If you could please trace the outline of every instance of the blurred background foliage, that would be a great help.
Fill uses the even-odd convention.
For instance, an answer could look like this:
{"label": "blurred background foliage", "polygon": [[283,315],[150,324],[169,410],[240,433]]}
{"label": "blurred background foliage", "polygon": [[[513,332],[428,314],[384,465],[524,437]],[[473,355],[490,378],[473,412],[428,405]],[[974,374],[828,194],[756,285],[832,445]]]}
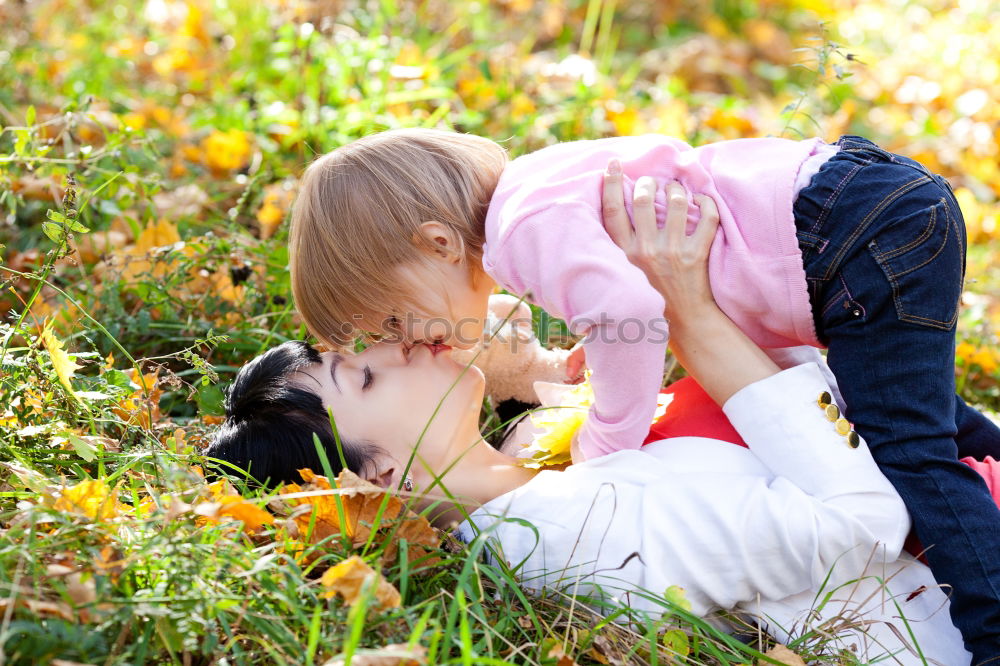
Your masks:
{"label": "blurred background foliage", "polygon": [[[417,600],[438,600],[442,590],[465,589],[430,616],[415,604],[345,639],[344,622],[365,623],[316,595],[314,575],[258,545],[175,507],[220,499],[189,467],[221,413],[222,389],[242,362],[281,341],[306,335],[291,303],[285,244],[297,177],[314,156],[376,130],[408,126],[445,126],[502,141],[515,156],[563,140],[652,132],[672,134],[695,144],[742,137],[861,134],[925,163],[951,180],[966,216],[969,240],[968,275],[955,374],[967,400],[994,410],[1000,407],[1000,227],[1000,59],[1000,6],[994,0],[669,0],[620,2],[613,0],[366,0],[0,0],[0,410],[0,506],[5,532],[0,544],[0,582],[7,596],[0,653],[29,664],[56,658],[116,662],[215,660],[311,663],[316,656],[428,634],[439,653],[466,657],[501,635],[521,663],[548,663],[571,629],[551,624],[510,586],[440,573],[421,583]],[[610,643],[599,643],[586,616],[572,628],[588,663],[609,663]],[[626,660],[643,662],[641,637],[625,637]],[[469,607],[478,624],[460,640],[452,635]],[[736,663],[754,660],[719,636]],[[407,594],[406,566],[393,580]],[[491,583],[507,591],[483,602]],[[716,651],[713,657],[690,663],[728,663]],[[649,628],[649,644],[656,648],[659,625]],[[547,601],[550,620],[564,611]]]}
{"label": "blurred background foliage", "polygon": [[[562,140],[656,131],[682,137],[694,144],[739,137],[862,134],[921,161],[951,179],[966,214],[970,237],[969,282],[959,355],[959,380],[968,398],[996,406],[998,293],[996,253],[1000,131],[1000,64],[992,47],[1000,41],[1000,7],[991,1],[742,0],[631,2],[596,0],[441,2],[315,0],[92,2],[2,0],[0,47],[0,234],[4,265],[25,274],[42,265],[51,244],[42,231],[47,209],[60,209],[70,177],[84,200],[103,187],[79,214],[89,233],[77,234],[49,276],[76,304],[46,286],[31,304],[29,318],[36,326],[49,317],[74,350],[110,353],[115,344],[80,323],[80,306],[137,358],[170,355],[216,331],[230,340],[206,355],[224,374],[271,344],[304,334],[289,301],[284,240],[297,176],[312,157],[374,130],[413,125],[448,126],[500,140],[516,155]],[[5,283],[0,311],[20,313],[35,285],[24,277]],[[219,392],[212,385],[198,396],[208,413],[218,413]],[[166,391],[170,414],[193,416],[196,410]],[[173,358],[164,367],[183,378],[198,371]]]}

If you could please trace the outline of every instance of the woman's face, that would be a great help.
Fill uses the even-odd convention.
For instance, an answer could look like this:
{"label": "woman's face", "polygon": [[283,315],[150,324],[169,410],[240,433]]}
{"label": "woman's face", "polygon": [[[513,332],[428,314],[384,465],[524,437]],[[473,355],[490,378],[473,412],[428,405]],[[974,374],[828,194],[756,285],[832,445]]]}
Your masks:
{"label": "woman's face", "polygon": [[[468,433],[466,426],[472,419],[476,433],[483,398],[484,378],[478,368],[461,366],[452,359],[446,348],[421,345],[410,347],[401,343],[383,342],[371,346],[359,354],[322,353],[322,363],[302,371],[300,379],[303,386],[317,393],[325,406],[332,409],[337,429],[346,439],[363,440],[378,446],[389,459],[378,464],[381,469],[394,469],[393,479],[387,477],[382,481],[396,483],[416,444],[420,443],[412,470],[421,468],[421,459],[435,472],[442,473],[449,463],[449,449],[458,433]],[[458,445],[470,445],[474,442],[459,442]]]}

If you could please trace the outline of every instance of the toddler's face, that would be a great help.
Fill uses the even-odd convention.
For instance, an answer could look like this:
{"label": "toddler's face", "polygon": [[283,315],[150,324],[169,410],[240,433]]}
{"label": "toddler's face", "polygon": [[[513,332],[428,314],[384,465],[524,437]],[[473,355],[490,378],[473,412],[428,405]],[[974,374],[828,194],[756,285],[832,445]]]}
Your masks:
{"label": "toddler's face", "polygon": [[496,283],[480,270],[473,279],[467,266],[442,259],[435,258],[428,261],[405,264],[394,269],[396,277],[410,286],[417,297],[417,302],[407,311],[393,312],[385,317],[394,319],[393,324],[405,342],[412,344],[437,344],[462,349],[473,348],[482,338],[489,297]]}

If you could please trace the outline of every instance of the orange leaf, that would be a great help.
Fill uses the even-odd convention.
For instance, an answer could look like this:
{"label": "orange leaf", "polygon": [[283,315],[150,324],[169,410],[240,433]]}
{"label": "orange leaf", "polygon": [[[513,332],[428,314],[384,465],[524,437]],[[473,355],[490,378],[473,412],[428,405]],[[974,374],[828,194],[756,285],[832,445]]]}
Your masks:
{"label": "orange leaf", "polygon": [[289,484],[283,487],[282,493],[318,492],[315,496],[287,499],[288,503],[302,508],[292,515],[302,536],[307,534],[315,512],[311,542],[315,543],[342,533],[337,500],[339,496],[344,516],[343,529],[354,545],[363,545],[368,539],[372,530],[395,530],[393,541],[387,545],[384,556],[390,561],[396,558],[398,540],[406,538],[408,545],[408,554],[410,561],[423,557],[430,550],[436,549],[440,542],[437,532],[423,516],[419,516],[408,510],[400,498],[386,493],[384,489],[362,479],[348,470],[343,470],[337,478],[337,490],[332,489],[328,479],[307,469],[298,470],[307,485]]}
{"label": "orange leaf", "polygon": [[133,384],[139,387],[132,395],[118,403],[114,413],[121,418],[131,423],[136,423],[145,428],[150,427],[150,419],[155,422],[160,418],[159,402],[162,392],[158,384],[158,369],[151,373],[140,374],[134,369],[130,369],[128,373]]}
{"label": "orange leaf", "polygon": [[236,519],[243,522],[246,530],[252,532],[257,532],[265,525],[274,524],[274,517],[269,513],[261,509],[254,504],[238,496],[224,496],[213,502],[199,504],[194,508],[194,512],[216,522],[223,522],[224,518]]}

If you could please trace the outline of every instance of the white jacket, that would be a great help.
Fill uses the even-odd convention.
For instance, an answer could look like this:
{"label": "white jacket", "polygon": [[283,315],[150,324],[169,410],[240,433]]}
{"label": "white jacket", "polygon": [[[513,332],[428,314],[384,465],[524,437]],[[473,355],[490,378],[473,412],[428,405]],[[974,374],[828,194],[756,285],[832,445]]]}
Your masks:
{"label": "white jacket", "polygon": [[652,443],[640,450],[621,451],[558,471],[543,471],[523,486],[486,504],[458,528],[466,541],[483,531],[528,589],[557,588],[571,593],[600,596],[658,616],[664,610],[658,599],[670,585],[683,587],[695,613],[704,615],[720,609],[746,611],[779,640],[785,641],[832,616],[868,621],[867,630],[838,632],[841,647],[854,646],[858,655],[872,658],[891,652],[900,664],[924,663],[903,646],[890,624],[906,637],[912,630],[926,659],[950,666],[967,665],[971,659],[948,615],[948,602],[927,567],[900,553],[911,523],[901,499],[877,468],[865,444],[853,450],[817,405],[817,396],[828,387],[815,363],[791,368],[740,390],[723,409],[750,449],[706,438],[682,437]]}

